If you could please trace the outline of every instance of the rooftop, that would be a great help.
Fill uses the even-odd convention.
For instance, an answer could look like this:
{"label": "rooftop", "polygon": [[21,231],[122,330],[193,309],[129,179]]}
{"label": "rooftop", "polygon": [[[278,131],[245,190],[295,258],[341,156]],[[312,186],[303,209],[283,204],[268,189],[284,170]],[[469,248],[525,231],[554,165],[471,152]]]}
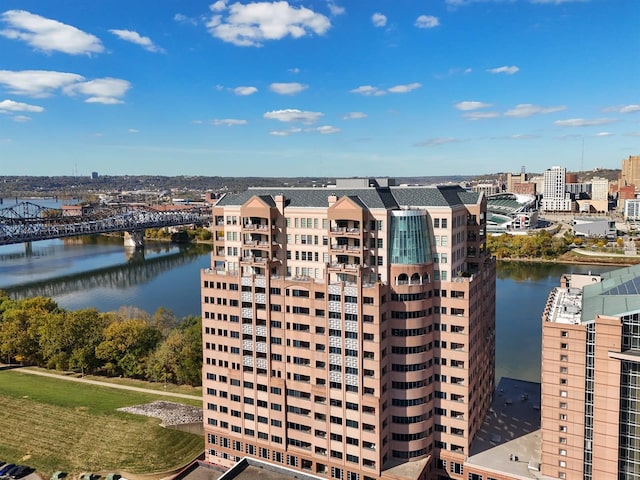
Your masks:
{"label": "rooftop", "polygon": [[251,188],[243,192],[225,195],[218,201],[217,206],[242,205],[255,195],[263,199],[269,198],[273,199],[280,194],[286,198],[286,205],[290,207],[328,207],[328,196],[334,195],[338,198],[346,196],[356,199],[366,208],[376,208],[395,209],[405,206],[421,207],[426,206],[442,206],[447,207],[466,204],[477,204],[482,194],[464,191],[460,186],[447,186],[427,187],[423,186],[407,187],[374,187],[330,188]]}
{"label": "rooftop", "polygon": [[[572,286],[554,288],[550,293],[544,313],[545,321],[569,324],[578,324],[592,321],[599,315],[617,317],[633,312],[640,312],[640,264],[635,266],[619,269],[599,275],[571,275]],[[572,281],[575,276],[577,281]]]}
{"label": "rooftop", "polygon": [[592,320],[598,315],[617,316],[636,311],[640,311],[640,265],[624,268],[601,274],[602,282],[586,285],[583,290],[582,313],[581,321],[585,322]]}
{"label": "rooftop", "polygon": [[579,324],[581,321],[583,289],[572,287],[567,288],[563,287],[557,287],[551,291],[545,312],[546,316],[545,320],[550,322],[568,324]]}
{"label": "rooftop", "polygon": [[481,467],[486,471],[509,474],[514,479],[532,479],[542,478],[539,469],[541,457],[540,405],[541,399],[541,388],[539,383],[502,377],[497,388],[489,411],[470,448],[470,454],[464,465]]}

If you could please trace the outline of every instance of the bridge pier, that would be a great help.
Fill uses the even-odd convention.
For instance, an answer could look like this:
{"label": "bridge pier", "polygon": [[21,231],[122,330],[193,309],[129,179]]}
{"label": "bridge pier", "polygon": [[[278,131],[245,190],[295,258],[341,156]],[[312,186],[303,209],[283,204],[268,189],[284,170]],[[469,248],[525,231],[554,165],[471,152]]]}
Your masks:
{"label": "bridge pier", "polygon": [[144,246],[144,230],[136,230],[132,231],[125,231],[124,238],[124,247],[143,248]]}
{"label": "bridge pier", "polygon": [[24,243],[25,249],[25,253],[27,257],[31,257],[33,253],[32,246],[32,242],[29,241]]}

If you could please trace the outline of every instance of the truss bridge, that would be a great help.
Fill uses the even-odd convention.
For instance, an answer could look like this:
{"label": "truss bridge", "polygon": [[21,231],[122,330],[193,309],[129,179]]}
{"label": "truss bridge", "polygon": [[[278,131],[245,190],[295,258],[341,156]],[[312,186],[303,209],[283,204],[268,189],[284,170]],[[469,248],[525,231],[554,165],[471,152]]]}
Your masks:
{"label": "truss bridge", "polygon": [[30,202],[22,202],[7,208],[0,209],[0,245],[5,245],[76,236],[120,232],[126,232],[137,237],[136,244],[141,244],[142,235],[145,229],[189,225],[208,225],[212,218],[211,207],[188,207],[177,209],[167,209],[160,207],[123,205],[107,206],[78,207],[72,210],[47,208]]}

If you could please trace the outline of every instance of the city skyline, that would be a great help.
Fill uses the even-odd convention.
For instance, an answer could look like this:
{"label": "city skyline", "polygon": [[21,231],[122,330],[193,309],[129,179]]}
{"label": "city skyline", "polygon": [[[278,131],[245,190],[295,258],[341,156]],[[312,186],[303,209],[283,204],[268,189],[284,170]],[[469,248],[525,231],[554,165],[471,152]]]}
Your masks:
{"label": "city skyline", "polygon": [[236,176],[247,171],[260,176],[354,175],[359,172],[380,176],[473,174],[488,171],[544,170],[557,163],[570,169],[619,168],[621,160],[640,151],[640,102],[634,80],[640,72],[635,58],[640,42],[636,30],[640,12],[633,1],[618,1],[615,8],[605,1],[537,0],[503,1],[443,0],[436,2],[348,2],[318,0],[279,2],[161,2],[128,4],[110,1],[108,10],[95,3],[72,3],[5,2],[0,12],[0,145],[4,175],[136,174]]}

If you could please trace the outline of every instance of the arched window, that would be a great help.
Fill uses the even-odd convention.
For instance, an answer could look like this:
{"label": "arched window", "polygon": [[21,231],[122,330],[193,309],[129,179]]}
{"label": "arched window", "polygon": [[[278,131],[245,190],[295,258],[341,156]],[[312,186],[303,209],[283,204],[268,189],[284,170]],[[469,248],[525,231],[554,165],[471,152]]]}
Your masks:
{"label": "arched window", "polygon": [[414,273],[411,277],[411,279],[410,284],[415,285],[421,284],[421,278],[420,274],[416,273]]}
{"label": "arched window", "polygon": [[397,284],[399,285],[408,284],[409,280],[408,275],[405,273],[401,273],[397,278]]}

